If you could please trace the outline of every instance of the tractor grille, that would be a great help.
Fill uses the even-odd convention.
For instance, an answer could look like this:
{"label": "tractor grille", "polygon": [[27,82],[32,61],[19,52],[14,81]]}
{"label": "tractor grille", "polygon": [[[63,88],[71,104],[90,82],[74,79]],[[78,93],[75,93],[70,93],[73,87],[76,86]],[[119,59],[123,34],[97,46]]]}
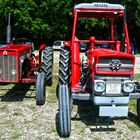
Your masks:
{"label": "tractor grille", "polygon": [[18,79],[17,71],[16,60],[16,56],[10,55],[1,55],[0,58],[0,82],[16,82]]}
{"label": "tractor grille", "polygon": [[132,72],[132,71],[134,67],[133,60],[130,58],[114,58],[108,57],[110,58],[106,57],[100,57],[98,61],[98,65],[97,63],[96,67],[98,71],[102,71],[106,72],[105,71],[111,72],[115,71],[113,72]]}

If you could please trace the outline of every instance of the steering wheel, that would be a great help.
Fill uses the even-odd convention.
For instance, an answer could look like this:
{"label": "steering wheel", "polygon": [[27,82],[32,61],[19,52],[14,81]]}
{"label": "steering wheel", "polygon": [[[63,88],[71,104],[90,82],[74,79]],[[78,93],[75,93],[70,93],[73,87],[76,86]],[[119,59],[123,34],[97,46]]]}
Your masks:
{"label": "steering wheel", "polygon": [[32,43],[32,41],[26,38],[19,38],[14,40],[13,39],[13,43],[18,44],[26,44],[31,45]]}
{"label": "steering wheel", "polygon": [[33,53],[34,49],[34,43],[30,40],[26,38],[19,38],[12,41],[14,42],[12,43],[17,44],[25,44],[30,45],[32,49],[31,49]]}

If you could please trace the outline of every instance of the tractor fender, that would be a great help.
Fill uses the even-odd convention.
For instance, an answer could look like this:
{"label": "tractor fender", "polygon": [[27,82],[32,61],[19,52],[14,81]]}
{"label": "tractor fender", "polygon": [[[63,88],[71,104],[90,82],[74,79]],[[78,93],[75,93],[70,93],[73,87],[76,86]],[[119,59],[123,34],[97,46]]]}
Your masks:
{"label": "tractor fender", "polygon": [[39,66],[41,63],[41,57],[42,51],[46,46],[46,44],[41,44],[39,48]]}

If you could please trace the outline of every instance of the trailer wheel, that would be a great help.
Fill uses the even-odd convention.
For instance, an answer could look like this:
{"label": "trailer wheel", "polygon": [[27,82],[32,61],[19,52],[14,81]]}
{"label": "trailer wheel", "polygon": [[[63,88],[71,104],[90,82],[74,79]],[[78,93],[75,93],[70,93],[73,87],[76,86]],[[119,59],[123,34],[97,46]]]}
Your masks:
{"label": "trailer wheel", "polygon": [[68,86],[63,84],[64,85],[60,85],[59,88],[59,119],[60,131],[60,135],[63,137],[68,137],[70,135],[71,129],[71,124],[70,115],[71,117],[70,112],[70,104],[69,97]]}
{"label": "trailer wheel", "polygon": [[67,84],[68,83],[69,84],[70,83],[69,79],[70,73],[70,53],[68,49],[69,48],[63,47],[62,47],[60,51],[60,55],[59,68],[59,83],[62,84]]}
{"label": "trailer wheel", "polygon": [[36,83],[36,104],[41,106],[42,105],[46,104],[45,103],[45,73],[44,72],[40,72],[39,74],[38,72]]}
{"label": "trailer wheel", "polygon": [[140,98],[138,99],[137,100],[137,117],[139,124],[140,122]]}
{"label": "trailer wheel", "polygon": [[53,75],[52,77],[53,65],[53,48],[51,47],[45,47],[45,48],[42,52],[42,68],[46,75],[46,85],[51,86],[52,84],[52,79]]}

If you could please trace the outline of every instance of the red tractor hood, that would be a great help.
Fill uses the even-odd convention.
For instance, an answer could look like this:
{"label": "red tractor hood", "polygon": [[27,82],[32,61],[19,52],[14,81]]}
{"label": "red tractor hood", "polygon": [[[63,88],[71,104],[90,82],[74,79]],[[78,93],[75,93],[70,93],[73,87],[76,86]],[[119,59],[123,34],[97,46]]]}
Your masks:
{"label": "red tractor hood", "polygon": [[4,45],[0,47],[0,51],[8,51],[21,52],[27,51],[31,50],[31,46],[30,46],[26,44],[17,44],[11,43],[8,45]]}
{"label": "red tractor hood", "polygon": [[92,53],[92,56],[97,57],[102,57],[100,56],[108,57],[112,57],[110,56],[114,57],[112,56],[116,57],[114,56],[119,57],[128,57],[134,59],[135,59],[134,55],[122,52],[118,52],[113,50],[108,49],[104,49],[98,48],[100,49],[96,49],[88,52]]}
{"label": "red tractor hood", "polygon": [[97,74],[114,75],[130,75],[134,74],[134,69],[135,59],[134,55],[122,52],[118,52],[113,50],[108,49],[104,49],[100,48],[99,49],[89,50],[89,62],[92,70]]}

